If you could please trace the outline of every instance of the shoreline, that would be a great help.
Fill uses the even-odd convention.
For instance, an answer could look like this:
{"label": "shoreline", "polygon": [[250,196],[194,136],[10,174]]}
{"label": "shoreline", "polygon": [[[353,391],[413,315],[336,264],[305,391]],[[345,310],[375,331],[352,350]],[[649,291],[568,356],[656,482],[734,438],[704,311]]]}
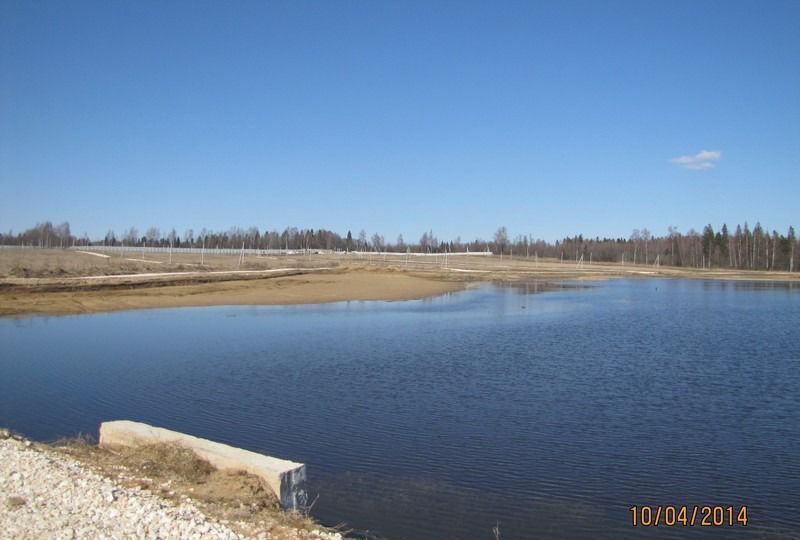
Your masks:
{"label": "shoreline", "polygon": [[610,279],[694,279],[739,282],[748,281],[766,283],[787,282],[800,284],[800,274],[787,272],[743,271],[609,265],[596,265],[579,268],[557,263],[533,265],[524,261],[510,261],[512,265],[468,269],[456,267],[400,268],[396,266],[370,266],[366,265],[306,267],[285,266],[271,269],[244,270],[141,273],[24,278],[8,277],[0,279],[0,317],[18,317],[44,315],[70,315],[144,309],[238,305],[297,305],[352,301],[398,301],[426,298],[459,291],[474,283],[497,283],[510,284],[534,281],[549,283],[560,281],[600,281]]}
{"label": "shoreline", "polygon": [[401,272],[307,270],[302,269],[268,276],[262,274],[246,275],[233,279],[228,274],[221,276],[200,276],[196,279],[176,279],[172,276],[159,276],[157,280],[129,276],[104,278],[105,283],[99,284],[96,278],[60,280],[35,280],[22,285],[19,280],[0,289],[0,316],[71,315],[141,309],[235,305],[294,305],[328,303],[343,301],[394,301],[426,298],[464,289],[466,282],[422,277]]}

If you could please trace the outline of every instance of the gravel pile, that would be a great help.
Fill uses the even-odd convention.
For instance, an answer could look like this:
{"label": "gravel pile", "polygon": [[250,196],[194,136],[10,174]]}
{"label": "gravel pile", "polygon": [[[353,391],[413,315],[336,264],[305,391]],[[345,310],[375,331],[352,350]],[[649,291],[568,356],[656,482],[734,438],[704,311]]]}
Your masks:
{"label": "gravel pile", "polygon": [[[172,504],[145,490],[124,487],[89,470],[71,458],[40,448],[28,441],[11,437],[7,431],[0,429],[0,539],[22,539],[45,538],[63,539],[82,538],[113,539],[133,538],[232,539],[245,538],[222,524],[211,521],[196,507],[188,503]],[[339,534],[314,530],[314,534],[302,534],[297,537],[327,539],[342,538]],[[258,537],[267,539],[270,535],[261,533]]]}

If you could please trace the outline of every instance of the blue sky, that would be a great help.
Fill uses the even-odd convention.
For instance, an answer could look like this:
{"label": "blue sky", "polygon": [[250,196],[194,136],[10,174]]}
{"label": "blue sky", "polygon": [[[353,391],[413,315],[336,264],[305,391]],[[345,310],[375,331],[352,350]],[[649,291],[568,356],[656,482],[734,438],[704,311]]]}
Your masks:
{"label": "blue sky", "polygon": [[4,0],[0,5],[0,231],[25,229],[40,220],[70,221],[74,233],[96,236],[134,226],[166,229],[293,226],[374,232],[413,239],[430,228],[441,238],[489,237],[501,224],[512,234],[529,234],[550,240],[570,235],[628,236],[634,227],[662,234],[670,224],[682,230],[759,220],[772,230],[800,224],[800,2],[408,2],[32,2]]}

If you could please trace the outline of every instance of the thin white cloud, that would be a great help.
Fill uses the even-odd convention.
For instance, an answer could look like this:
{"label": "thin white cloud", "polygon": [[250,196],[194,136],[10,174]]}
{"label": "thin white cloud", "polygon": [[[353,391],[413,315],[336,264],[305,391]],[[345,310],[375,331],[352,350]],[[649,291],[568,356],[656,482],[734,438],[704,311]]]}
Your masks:
{"label": "thin white cloud", "polygon": [[722,152],[717,150],[712,151],[702,150],[694,155],[687,155],[674,158],[671,161],[675,164],[683,168],[694,170],[705,170],[712,169],[717,161],[721,160],[722,156]]}

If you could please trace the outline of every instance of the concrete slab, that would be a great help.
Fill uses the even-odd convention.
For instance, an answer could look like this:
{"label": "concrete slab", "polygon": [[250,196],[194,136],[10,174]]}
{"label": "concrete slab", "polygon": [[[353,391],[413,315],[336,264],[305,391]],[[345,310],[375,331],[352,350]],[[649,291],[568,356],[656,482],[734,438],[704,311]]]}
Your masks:
{"label": "concrete slab", "polygon": [[192,451],[218,469],[226,469],[246,471],[263,479],[275,494],[284,509],[297,509],[307,504],[307,494],[305,486],[306,472],[304,464],[276,458],[185,434],[133,421],[122,420],[103,422],[100,427],[100,446],[109,447],[160,443],[177,444]]}

